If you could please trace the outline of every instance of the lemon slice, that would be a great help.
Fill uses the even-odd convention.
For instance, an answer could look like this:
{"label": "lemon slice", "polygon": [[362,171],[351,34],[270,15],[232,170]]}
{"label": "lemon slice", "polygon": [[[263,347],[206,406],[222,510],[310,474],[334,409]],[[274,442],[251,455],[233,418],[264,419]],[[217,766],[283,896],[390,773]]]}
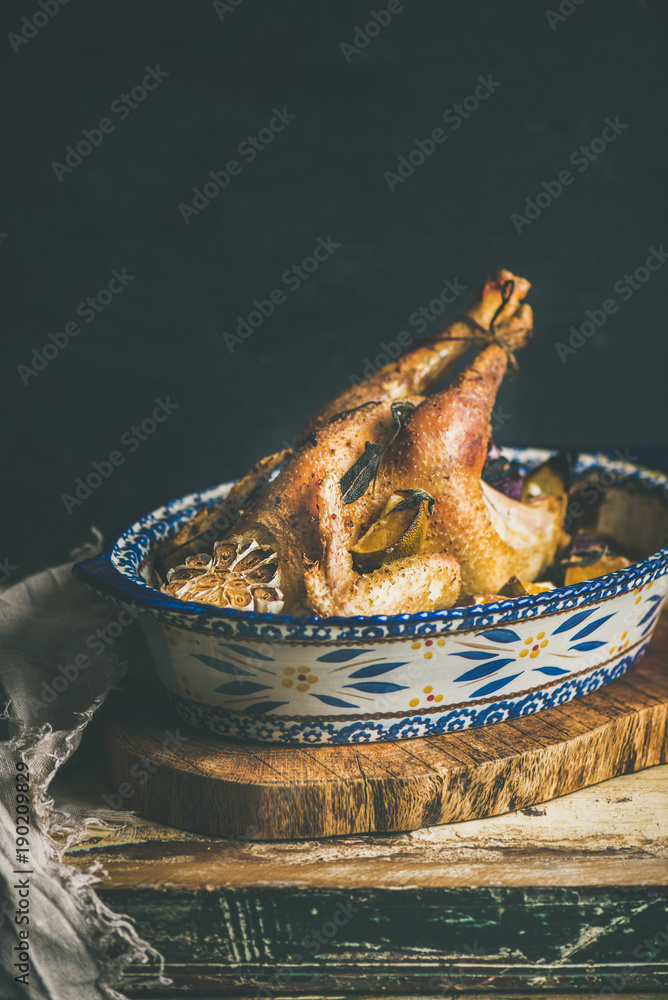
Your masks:
{"label": "lemon slice", "polygon": [[425,540],[428,515],[432,513],[435,502],[434,498],[423,489],[396,491],[389,499],[381,516],[368,530],[356,544],[349,549],[353,558],[353,566],[358,572],[367,573],[379,568],[383,564],[419,553]]}

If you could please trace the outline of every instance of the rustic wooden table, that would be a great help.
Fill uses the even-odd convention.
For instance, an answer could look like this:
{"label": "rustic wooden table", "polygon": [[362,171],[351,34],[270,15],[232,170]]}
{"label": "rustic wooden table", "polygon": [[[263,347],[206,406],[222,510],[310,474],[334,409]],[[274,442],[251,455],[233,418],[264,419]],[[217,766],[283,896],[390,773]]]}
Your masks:
{"label": "rustic wooden table", "polygon": [[[86,839],[67,851],[66,861],[83,869],[98,861],[103,873],[97,891],[111,907],[132,917],[140,933],[165,957],[169,988],[155,984],[155,969],[139,966],[128,969],[120,986],[127,995],[162,1000],[182,996],[275,998],[393,997],[501,995],[504,999],[548,994],[554,1000],[571,996],[668,996],[668,763],[619,776],[519,811],[399,833],[372,834],[258,842],[190,833],[108,807],[133,804],[106,781],[99,720],[72,763],[51,786],[55,797],[79,805],[106,824],[90,828]],[[665,616],[648,653],[634,669],[633,687],[609,685],[608,709],[596,692],[582,701],[613,718],[626,711],[626,729],[609,728],[611,741],[583,742],[582,754],[612,754],[618,771],[668,758],[665,713],[632,698],[634,689],[652,704],[665,707],[668,635]],[[159,763],[147,761],[146,779],[136,772],[135,785],[160,779]],[[597,781],[597,761],[581,762],[571,756],[563,766],[589,767]]]}
{"label": "rustic wooden table", "polygon": [[447,996],[465,990],[468,994],[535,995],[668,995],[668,861],[668,764],[617,777],[538,806],[491,818],[428,828],[410,833],[254,843],[194,835],[146,821],[99,807],[106,789],[99,754],[73,767],[56,782],[55,795],[95,810],[110,826],[91,829],[86,840],[66,853],[68,862],[81,868],[100,861],[105,873],[98,890],[110,906],[131,916],[140,931],[166,958],[170,989],[151,987],[151,969],[130,968],[121,986],[129,995],[166,998],[185,995],[278,997],[395,996]]}

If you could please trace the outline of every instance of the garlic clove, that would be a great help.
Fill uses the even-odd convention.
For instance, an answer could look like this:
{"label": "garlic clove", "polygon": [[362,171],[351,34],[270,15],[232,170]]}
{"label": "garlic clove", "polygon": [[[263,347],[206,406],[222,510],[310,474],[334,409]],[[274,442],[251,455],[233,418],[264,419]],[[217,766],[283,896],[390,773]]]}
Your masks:
{"label": "garlic clove", "polygon": [[256,587],[253,592],[254,603],[256,611],[264,613],[280,613],[284,605],[284,598],[282,592],[276,588]]}

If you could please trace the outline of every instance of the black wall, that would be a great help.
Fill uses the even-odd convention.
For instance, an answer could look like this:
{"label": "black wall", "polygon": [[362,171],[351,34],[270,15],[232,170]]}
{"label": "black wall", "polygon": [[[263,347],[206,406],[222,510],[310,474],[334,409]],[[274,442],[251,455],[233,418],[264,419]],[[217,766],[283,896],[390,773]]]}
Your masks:
{"label": "black wall", "polygon": [[[342,46],[366,41],[356,31],[387,3],[248,0],[221,2],[99,2],[70,0],[24,41],[16,37],[41,6],[29,0],[2,4],[4,163],[0,215],[3,330],[2,353],[3,535],[0,552],[18,576],[65,557],[95,523],[107,533],[158,503],[202,485],[235,477],[257,458],[283,445],[305,418],[404,331],[418,336],[408,317],[439,294],[446,278],[473,291],[491,270],[504,265],[531,279],[537,330],[521,359],[520,377],[503,388],[496,414],[499,441],[612,448],[666,443],[666,263],[631,293],[615,283],[644,265],[651,248],[668,247],[666,219],[666,3],[661,0],[561,0],[561,21],[546,13],[546,0],[411,0],[358,52]],[[223,336],[277,287],[286,298],[249,338],[228,349]],[[179,207],[232,159],[241,169],[211,203],[186,222]],[[448,137],[392,192],[385,175],[438,127]],[[297,290],[282,282],[282,274],[311,253],[319,237],[341,244]],[[610,298],[618,310],[562,362],[555,348]],[[76,312],[78,304],[107,286],[113,269],[135,276],[91,322]],[[84,502],[66,505],[62,498],[116,450],[118,467]],[[565,169],[574,179],[529,225],[511,220]],[[240,143],[269,124],[276,108],[295,116],[252,161]],[[34,355],[71,321],[82,330],[35,375]],[[105,117],[108,133],[68,172],[56,165]],[[141,444],[131,431],[166,397],[179,407]],[[592,162],[572,153],[601,136],[607,117],[626,126]],[[133,108],[113,103],[137,86],[155,65],[167,76]],[[493,89],[468,118],[442,114],[474,92],[482,76]],[[462,308],[464,294],[426,329],[432,333]]]}

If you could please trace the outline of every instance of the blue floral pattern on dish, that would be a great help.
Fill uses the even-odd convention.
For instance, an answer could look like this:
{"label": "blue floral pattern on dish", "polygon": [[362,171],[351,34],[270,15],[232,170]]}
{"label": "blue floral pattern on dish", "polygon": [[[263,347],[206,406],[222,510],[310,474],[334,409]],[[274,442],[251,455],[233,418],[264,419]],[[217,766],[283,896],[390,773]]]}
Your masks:
{"label": "blue floral pattern on dish", "polygon": [[[199,725],[216,732],[263,733],[252,738],[283,741],[332,742],[401,739],[497,722],[509,717],[522,716],[577,697],[616,676],[642,652],[648,639],[643,633],[661,605],[668,578],[657,584],[650,583],[616,599],[614,612],[598,603],[587,609],[519,625],[516,629],[491,630],[416,640],[404,647],[404,657],[396,660],[392,654],[395,644],[345,647],[316,656],[307,664],[309,646],[264,645],[260,659],[250,645],[217,640],[212,654],[200,653],[202,638],[194,639],[198,649],[187,652],[190,661],[171,688],[179,711],[188,722],[195,712]],[[251,720],[248,716],[263,716],[264,729]],[[599,635],[591,649],[577,649]],[[182,707],[189,699],[199,703],[189,710]],[[585,632],[585,643],[572,641]]]}
{"label": "blue floral pattern on dish", "polygon": [[[183,718],[211,732],[276,742],[336,743],[402,739],[483,725],[530,713],[580,696],[615,678],[642,654],[657,621],[668,586],[668,547],[626,569],[591,581],[542,594],[440,612],[359,618],[308,618],[241,612],[178,601],[149,587],[142,570],[153,547],[179,529],[205,503],[226,496],[227,485],[176,500],[144,518],[122,533],[106,553],[74,568],[75,574],[95,592],[123,603],[133,602],[159,675]],[[581,456],[578,471],[606,468],[659,498],[662,511],[668,496],[667,478],[597,456]],[[533,463],[546,457],[546,452],[509,450],[513,457]]]}
{"label": "blue floral pattern on dish", "polygon": [[347,723],[319,720],[287,721],[280,718],[258,721],[246,716],[233,715],[221,710],[199,705],[175,695],[171,695],[176,711],[186,723],[224,737],[291,744],[356,743],[383,742],[454,732],[528,715],[592,692],[620,676],[642,657],[645,646],[613,666],[594,669],[585,676],[572,679],[545,691],[532,692],[515,699],[504,699],[479,707],[456,707],[436,719],[429,715],[406,716],[395,721],[372,719]]}

